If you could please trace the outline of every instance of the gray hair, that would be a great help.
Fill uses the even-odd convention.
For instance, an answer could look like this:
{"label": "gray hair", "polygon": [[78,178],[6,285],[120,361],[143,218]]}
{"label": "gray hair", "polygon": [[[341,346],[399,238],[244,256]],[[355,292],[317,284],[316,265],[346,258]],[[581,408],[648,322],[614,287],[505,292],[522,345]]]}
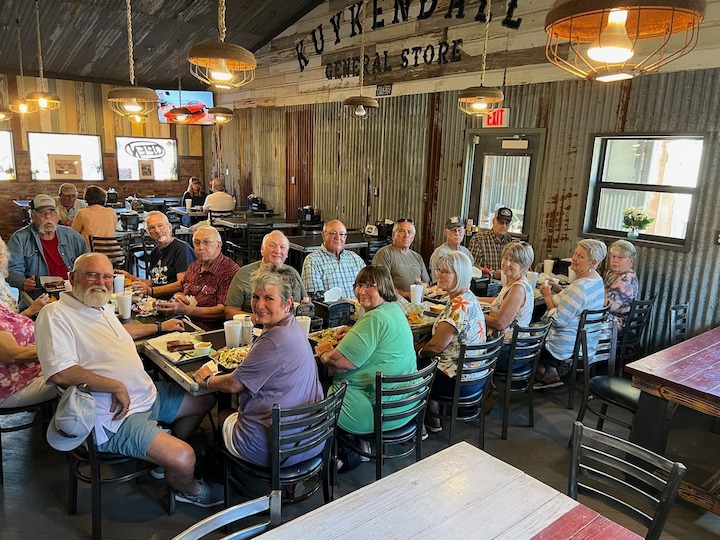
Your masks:
{"label": "gray hair", "polygon": [[288,265],[279,266],[272,264],[267,264],[254,271],[251,275],[251,290],[254,291],[261,288],[266,290],[271,286],[276,287],[284,304],[292,297],[294,276],[292,271]]}
{"label": "gray hair", "polygon": [[103,258],[112,268],[112,263],[108,257],[105,254],[96,252],[88,252],[82,254],[76,258],[73,267],[73,272],[78,272],[85,268],[86,262],[89,259],[96,257]]}
{"label": "gray hair", "polygon": [[222,239],[220,233],[215,227],[208,225],[200,227],[194,232],[193,237],[193,241],[194,241],[197,234],[201,231],[209,230],[213,232],[214,239],[217,241],[222,243]]}
{"label": "gray hair", "polygon": [[0,254],[2,254],[2,260],[0,263],[0,271],[5,278],[9,275],[9,264],[10,254],[7,248],[6,244],[0,236]]}
{"label": "gray hair", "polygon": [[454,293],[460,290],[470,288],[472,276],[472,264],[468,256],[459,251],[454,251],[438,257],[437,267],[441,269],[451,269],[455,274],[456,278],[456,282],[453,290],[447,292]]}
{"label": "gray hair", "polygon": [[144,219],[144,221],[147,225],[147,223],[151,217],[156,216],[161,216],[163,221],[166,223],[169,223],[168,217],[162,212],[155,210],[146,213]]}
{"label": "gray hair", "polygon": [[415,234],[417,230],[413,221],[410,221],[406,219],[407,220],[401,221],[396,221],[393,225],[392,233],[394,234],[397,230],[400,224],[403,223],[408,223],[412,226],[414,234]]}
{"label": "gray hair", "polygon": [[622,256],[635,260],[637,255],[637,251],[634,245],[630,242],[626,240],[620,240],[615,241],[610,247],[608,252],[611,254],[616,253]]}
{"label": "gray hair", "polygon": [[591,260],[595,260],[596,262],[592,269],[596,269],[599,264],[604,260],[607,254],[607,246],[602,242],[595,239],[584,239],[578,242],[578,245],[587,251]]}
{"label": "gray hair", "polygon": [[526,273],[531,266],[534,260],[534,251],[532,246],[526,242],[511,242],[505,246],[502,252],[502,257],[508,256],[513,258],[515,262],[519,264],[521,269],[521,273]]}
{"label": "gray hair", "polygon": [[265,247],[271,236],[280,236],[285,243],[286,241],[289,245],[289,239],[288,241],[287,237],[282,231],[278,230],[272,230],[272,231],[264,236],[261,243],[261,248],[263,251]]}

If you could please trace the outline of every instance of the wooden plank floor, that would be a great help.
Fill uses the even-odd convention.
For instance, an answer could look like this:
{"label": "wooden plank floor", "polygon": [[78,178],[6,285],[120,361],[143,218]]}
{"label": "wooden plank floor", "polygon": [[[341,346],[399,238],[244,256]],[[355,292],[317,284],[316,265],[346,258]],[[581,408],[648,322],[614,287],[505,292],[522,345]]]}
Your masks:
{"label": "wooden plank floor", "polygon": [[[90,533],[90,500],[89,487],[80,486],[78,516],[67,515],[67,463],[64,455],[45,444],[40,428],[3,435],[5,483],[0,489],[0,539],[5,540],[15,539],[36,540],[88,538]],[[487,420],[486,451],[561,491],[566,492],[569,455],[567,443],[576,412],[565,409],[566,393],[561,391],[536,393],[536,428],[526,428],[526,410],[519,401],[511,405],[511,422],[508,441],[500,440],[502,407],[498,403]],[[166,493],[164,482],[148,478],[140,484],[130,483],[103,488],[103,537],[109,539],[167,539],[214,511],[179,503],[176,514],[169,517],[165,511]],[[674,416],[667,455],[688,465],[687,481],[700,483],[720,467],[720,435],[710,432],[710,418],[683,408]],[[720,517],[681,502],[675,504],[663,538],[672,539],[720,539]],[[374,480],[374,463],[363,463],[356,471],[342,475],[336,495],[342,496]],[[645,529],[619,513],[591,500],[582,500],[586,505],[644,536]],[[322,504],[322,495],[318,492],[305,502],[283,508],[283,520],[291,519]],[[446,431],[431,435],[424,445],[425,453],[434,453],[447,446]],[[220,469],[211,458],[199,465],[199,474],[210,480],[219,480]],[[461,424],[458,437],[477,445],[477,427]],[[411,458],[386,463],[385,470],[389,473],[411,462]],[[207,435],[199,434],[192,443],[199,447],[204,443]],[[610,428],[612,432],[627,437],[627,430]],[[478,531],[474,538],[482,538],[482,531]]]}

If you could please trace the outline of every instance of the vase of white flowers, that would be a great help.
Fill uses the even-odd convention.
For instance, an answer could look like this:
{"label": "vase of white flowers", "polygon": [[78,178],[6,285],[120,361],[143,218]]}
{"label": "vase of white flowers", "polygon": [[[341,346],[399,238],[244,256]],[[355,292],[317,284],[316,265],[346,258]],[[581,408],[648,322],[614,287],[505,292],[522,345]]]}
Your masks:
{"label": "vase of white flowers", "polygon": [[642,209],[629,207],[624,209],[623,214],[623,223],[622,227],[629,230],[626,236],[631,239],[637,239],[639,235],[639,231],[644,230],[654,221],[654,218],[650,218],[645,210]]}

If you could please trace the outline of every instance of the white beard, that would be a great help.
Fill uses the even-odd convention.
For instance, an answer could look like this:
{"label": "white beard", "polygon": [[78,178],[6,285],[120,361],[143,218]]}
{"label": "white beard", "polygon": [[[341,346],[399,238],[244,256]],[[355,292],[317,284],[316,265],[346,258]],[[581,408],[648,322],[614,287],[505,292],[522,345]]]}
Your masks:
{"label": "white beard", "polygon": [[87,288],[83,288],[76,285],[73,289],[72,294],[77,300],[93,308],[101,308],[109,302],[111,294],[111,292],[103,286],[99,285],[94,285]]}

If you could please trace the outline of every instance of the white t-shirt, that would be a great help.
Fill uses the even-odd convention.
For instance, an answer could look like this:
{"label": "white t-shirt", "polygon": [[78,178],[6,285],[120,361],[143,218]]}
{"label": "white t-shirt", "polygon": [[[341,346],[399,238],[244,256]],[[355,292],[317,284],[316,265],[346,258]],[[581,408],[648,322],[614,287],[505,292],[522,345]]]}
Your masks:
{"label": "white t-shirt", "polygon": [[[132,338],[119,321],[111,308],[96,309],[82,303],[67,293],[61,293],[59,301],[46,306],[38,316],[35,328],[36,346],[45,381],[55,374],[76,365],[102,376],[118,380],[124,384],[130,396],[130,404],[128,415],[150,410],[156,398],[156,390],[153,382],[144,369]],[[92,392],[96,402],[97,416],[95,427],[98,445],[108,440],[103,427],[114,433],[118,430],[124,419],[114,420],[110,408],[112,403],[111,394],[106,392]]]}
{"label": "white t-shirt", "polygon": [[226,192],[219,191],[209,194],[206,198],[203,207],[205,210],[220,211],[231,211],[235,209],[235,200],[233,196]]}

